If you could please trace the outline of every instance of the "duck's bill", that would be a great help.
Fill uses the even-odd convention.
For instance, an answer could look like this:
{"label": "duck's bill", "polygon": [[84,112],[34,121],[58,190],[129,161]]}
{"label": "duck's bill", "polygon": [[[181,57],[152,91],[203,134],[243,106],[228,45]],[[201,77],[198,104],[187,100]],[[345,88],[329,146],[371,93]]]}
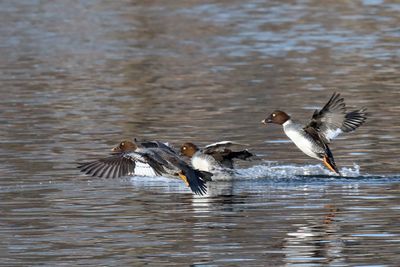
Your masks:
{"label": "duck's bill", "polygon": [[120,148],[118,147],[120,146],[115,146],[117,147],[113,147],[111,150],[112,152],[117,153],[122,152]]}
{"label": "duck's bill", "polygon": [[271,120],[267,119],[265,119],[261,121],[262,124],[267,125],[269,123],[271,123]]}

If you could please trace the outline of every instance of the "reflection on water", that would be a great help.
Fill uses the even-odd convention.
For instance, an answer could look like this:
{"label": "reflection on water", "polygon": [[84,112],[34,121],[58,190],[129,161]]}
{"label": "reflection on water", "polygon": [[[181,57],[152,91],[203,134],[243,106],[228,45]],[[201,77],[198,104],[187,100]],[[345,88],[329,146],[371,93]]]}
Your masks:
{"label": "reflection on water", "polygon": [[[219,190],[221,194],[206,198],[195,197],[189,193],[182,194],[167,186],[150,188],[142,186],[136,180],[136,187],[131,186],[130,180],[98,181],[67,183],[8,190],[2,190],[2,215],[1,232],[7,265],[36,262],[51,265],[58,263],[74,264],[112,265],[116,261],[120,264],[189,264],[230,264],[237,262],[260,265],[267,261],[274,265],[293,264],[337,264],[348,265],[393,263],[398,261],[397,251],[400,233],[394,225],[398,212],[398,178],[393,182],[366,181],[328,182],[324,179],[311,183],[305,179],[289,182],[277,180],[273,183],[267,179],[256,181],[238,181],[231,183],[224,182],[211,184],[210,190],[214,192]],[[380,253],[371,253],[375,248],[380,248]],[[106,197],[105,192],[114,192]]]}
{"label": "reflection on water", "polygon": [[[0,174],[0,238],[0,252],[5,266],[40,265],[161,265],[263,265],[314,266],[375,265],[388,266],[400,261],[398,254],[399,232],[396,227],[399,211],[399,169],[398,165],[399,113],[399,4],[382,0],[344,1],[207,1],[91,1],[1,1],[0,6],[0,90],[2,97],[0,101]],[[209,196],[202,198],[194,197],[181,183],[161,177],[154,180],[138,178],[107,181],[82,177],[76,169],[76,162],[87,158],[103,157],[112,145],[123,139],[134,137],[167,141],[177,146],[188,140],[202,145],[225,139],[247,144],[262,160],[243,163],[238,170],[240,179],[209,184]],[[305,156],[289,143],[279,127],[264,127],[258,122],[274,109],[281,108],[305,120],[328,99],[333,90],[341,92],[350,107],[368,107],[370,118],[360,129],[337,140],[331,146],[337,163],[345,178],[333,178],[319,163]]]}

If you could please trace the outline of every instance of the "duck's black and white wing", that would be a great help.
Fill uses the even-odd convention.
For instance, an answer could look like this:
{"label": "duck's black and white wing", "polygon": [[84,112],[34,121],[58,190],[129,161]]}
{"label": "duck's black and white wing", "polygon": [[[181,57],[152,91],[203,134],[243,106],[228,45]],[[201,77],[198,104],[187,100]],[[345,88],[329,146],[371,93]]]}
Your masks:
{"label": "duck's black and white wing", "polygon": [[203,148],[203,152],[206,153],[210,153],[216,151],[223,151],[228,148],[236,145],[241,146],[243,146],[243,144],[238,143],[230,141],[222,141],[214,143],[208,145]]}
{"label": "duck's black and white wing", "polygon": [[346,113],[346,106],[343,97],[341,97],[339,93],[334,93],[324,107],[320,111],[316,110],[313,115],[311,121],[304,127],[304,131],[315,134],[315,130],[318,133],[319,137],[323,139],[324,142],[329,143],[333,139],[339,135],[344,132],[350,132],[354,130],[364,123],[367,118],[366,110],[365,108]]}
{"label": "duck's black and white wing", "polygon": [[203,153],[206,154],[211,155],[217,162],[221,163],[223,167],[229,168],[233,168],[233,159],[250,160],[254,155],[246,149],[244,150],[233,151],[229,148],[235,146],[245,146],[242,144],[230,141],[222,141],[208,145],[203,149]]}
{"label": "duck's black and white wing", "polygon": [[135,138],[134,140],[136,144],[140,147],[145,148],[160,148],[166,150],[171,153],[177,154],[176,149],[175,151],[174,147],[167,142],[161,142],[156,140],[152,141],[139,141]]}
{"label": "duck's black and white wing", "polygon": [[134,160],[135,164],[134,175],[141,176],[157,176],[161,175],[166,172],[165,171],[163,165],[157,161],[154,160],[151,156],[146,153],[138,153],[134,152],[136,153],[130,153],[125,155],[125,157],[130,158],[133,162]]}
{"label": "duck's black and white wing", "polygon": [[161,174],[162,170],[162,166],[155,162],[150,158],[145,155],[138,153],[133,152],[129,153],[123,153],[115,154],[109,157],[85,163],[81,163],[78,167],[80,171],[88,175],[94,176],[102,178],[116,178],[126,176],[131,176],[135,175],[144,176],[156,176]]}
{"label": "duck's black and white wing", "polygon": [[135,161],[133,161],[129,158],[124,157],[123,153],[115,154],[109,157],[89,162],[84,163],[80,163],[78,167],[80,171],[88,175],[103,178],[116,178],[131,175],[133,176],[136,165]]}

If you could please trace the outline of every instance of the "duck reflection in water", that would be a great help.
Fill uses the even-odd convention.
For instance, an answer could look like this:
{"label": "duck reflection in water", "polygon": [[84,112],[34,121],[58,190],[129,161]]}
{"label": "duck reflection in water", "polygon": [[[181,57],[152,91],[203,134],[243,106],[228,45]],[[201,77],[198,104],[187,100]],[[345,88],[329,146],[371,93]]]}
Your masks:
{"label": "duck reflection in water", "polygon": [[316,222],[312,218],[309,224],[296,224],[297,231],[287,233],[287,237],[284,239],[283,248],[282,248],[285,252],[285,260],[287,264],[305,264],[309,263],[316,264],[334,264],[345,265],[345,262],[342,256],[342,253],[345,245],[342,239],[340,223],[337,219],[337,215],[340,214],[340,210],[334,205],[329,204],[324,206],[326,212],[320,220],[320,222]]}

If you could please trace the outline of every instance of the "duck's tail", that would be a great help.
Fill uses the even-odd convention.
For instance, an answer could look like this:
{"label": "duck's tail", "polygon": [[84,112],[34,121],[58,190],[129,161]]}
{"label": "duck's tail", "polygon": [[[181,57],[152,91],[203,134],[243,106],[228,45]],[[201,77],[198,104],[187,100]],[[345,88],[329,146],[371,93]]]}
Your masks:
{"label": "duck's tail", "polygon": [[205,179],[209,179],[211,180],[210,176],[209,176],[205,174],[207,172],[201,172],[197,170],[189,169],[184,169],[186,170],[181,170],[178,174],[178,175],[195,194],[199,195],[203,195],[207,192],[207,188],[206,184],[207,180]]}

